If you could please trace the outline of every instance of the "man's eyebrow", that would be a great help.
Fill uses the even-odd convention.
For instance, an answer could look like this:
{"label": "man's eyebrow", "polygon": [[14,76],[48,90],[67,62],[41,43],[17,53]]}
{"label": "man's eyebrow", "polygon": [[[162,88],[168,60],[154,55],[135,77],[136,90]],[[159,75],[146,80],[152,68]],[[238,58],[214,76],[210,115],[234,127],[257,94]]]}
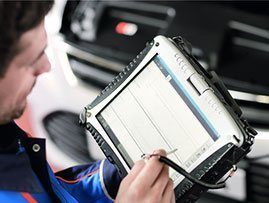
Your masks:
{"label": "man's eyebrow", "polygon": [[47,44],[42,50],[31,64],[33,64],[43,55],[45,50],[46,50],[47,46]]}

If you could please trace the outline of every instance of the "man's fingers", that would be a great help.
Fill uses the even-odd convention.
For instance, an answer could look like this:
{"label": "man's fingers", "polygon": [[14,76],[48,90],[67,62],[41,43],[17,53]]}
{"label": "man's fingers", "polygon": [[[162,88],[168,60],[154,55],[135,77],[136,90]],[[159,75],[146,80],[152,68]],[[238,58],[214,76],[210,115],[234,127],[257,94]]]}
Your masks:
{"label": "man's fingers", "polygon": [[171,199],[171,203],[175,203],[176,201],[175,194],[173,190],[172,198]]}
{"label": "man's fingers", "polygon": [[164,203],[175,202],[174,193],[173,186],[173,182],[170,178],[169,181],[168,181],[163,194],[162,201],[160,202]]}
{"label": "man's fingers", "polygon": [[169,178],[169,174],[168,167],[164,164],[159,161],[159,156],[166,156],[166,152],[163,150],[159,150],[154,152],[155,156],[150,156],[150,158],[136,162],[129,174],[124,179],[121,184],[116,200],[116,202],[133,202],[155,202],[166,203],[173,202],[173,183]]}
{"label": "man's fingers", "polygon": [[166,156],[166,154],[167,154],[165,150],[161,149],[157,150],[156,150],[152,153],[155,154],[162,156]]}
{"label": "man's fingers", "polygon": [[169,175],[168,170],[169,170],[167,166],[164,166],[161,172],[154,183],[153,183],[152,187],[154,189],[152,190],[159,191],[159,193],[163,194],[165,188],[169,180],[169,176],[167,175]]}
{"label": "man's fingers", "polygon": [[128,175],[127,175],[125,179],[132,182],[137,176],[141,171],[145,165],[145,161],[144,160],[140,160],[136,162],[135,163]]}
{"label": "man's fingers", "polygon": [[[157,176],[158,177],[164,166],[164,164],[159,161],[159,157],[157,156],[152,156],[146,163],[141,172],[141,174],[140,172],[135,180],[134,184],[139,185],[145,188],[147,188],[151,187],[156,180]],[[166,152],[163,150],[158,150],[154,151],[154,154],[163,155],[161,156],[166,156]]]}

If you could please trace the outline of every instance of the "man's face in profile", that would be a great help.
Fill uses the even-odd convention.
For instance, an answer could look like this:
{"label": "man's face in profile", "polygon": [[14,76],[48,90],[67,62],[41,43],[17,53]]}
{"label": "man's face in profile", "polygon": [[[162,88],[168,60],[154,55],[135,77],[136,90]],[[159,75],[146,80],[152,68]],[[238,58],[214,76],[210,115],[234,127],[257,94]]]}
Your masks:
{"label": "man's face in profile", "polygon": [[46,55],[44,51],[46,47],[47,43],[47,37],[44,26],[44,22],[33,29],[26,32],[22,35],[19,41],[19,52],[12,60],[9,64],[4,75],[0,80],[0,110],[0,124],[6,123],[13,119],[21,116],[25,108],[26,104],[26,99],[29,94],[34,86],[37,78],[39,75],[50,70],[50,64]]}

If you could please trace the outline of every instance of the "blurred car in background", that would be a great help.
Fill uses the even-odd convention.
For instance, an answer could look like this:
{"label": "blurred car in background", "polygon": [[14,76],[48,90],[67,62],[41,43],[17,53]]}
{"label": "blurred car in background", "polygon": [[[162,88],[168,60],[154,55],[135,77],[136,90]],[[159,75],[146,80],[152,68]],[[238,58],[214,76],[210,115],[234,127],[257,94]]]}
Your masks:
{"label": "blurred car in background", "polygon": [[41,77],[29,98],[30,122],[35,136],[47,138],[48,158],[56,170],[67,167],[71,165],[84,163],[103,158],[101,151],[89,134],[78,125],[78,116],[83,107],[96,97],[101,89],[105,87],[113,78],[126,65],[144,48],[147,41],[160,34],[170,37],[181,35],[192,43],[194,55],[206,69],[216,71],[224,81],[231,93],[243,110],[243,116],[257,129],[259,133],[249,158],[241,162],[237,173],[228,183],[228,187],[217,192],[218,195],[241,202],[269,202],[269,163],[267,157],[269,153],[269,82],[268,78],[269,52],[269,4],[265,2],[261,3],[249,2],[220,2],[134,1],[68,1],[62,3],[58,11],[60,32],[49,37],[49,47],[47,51],[52,65],[51,72]]}

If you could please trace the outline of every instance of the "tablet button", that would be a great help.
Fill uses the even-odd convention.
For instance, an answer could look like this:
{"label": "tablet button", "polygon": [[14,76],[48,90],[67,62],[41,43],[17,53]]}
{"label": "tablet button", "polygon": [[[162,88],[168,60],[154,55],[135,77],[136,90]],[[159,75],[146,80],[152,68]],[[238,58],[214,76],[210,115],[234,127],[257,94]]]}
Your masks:
{"label": "tablet button", "polygon": [[206,82],[202,77],[202,76],[196,73],[194,75],[193,73],[190,77],[190,80],[191,82],[199,92],[201,94],[203,94],[208,88],[209,90],[209,86]]}
{"label": "tablet button", "polygon": [[114,164],[115,163],[112,157],[111,156],[107,156],[107,158],[110,162],[110,163]]}
{"label": "tablet button", "polygon": [[214,103],[210,106],[215,110],[217,108],[217,104],[215,103]]}
{"label": "tablet button", "polygon": [[214,99],[209,99],[208,104],[211,105],[212,105],[214,101],[212,100]]}
{"label": "tablet button", "polygon": [[202,178],[205,174],[205,171],[201,170],[200,169],[199,173]]}
{"label": "tablet button", "polygon": [[178,64],[179,64],[179,67],[182,71],[182,68],[185,64],[182,59]]}
{"label": "tablet button", "polygon": [[98,133],[94,132],[96,133],[93,133],[93,137],[96,139],[98,137]]}
{"label": "tablet button", "polygon": [[175,60],[179,63],[183,61],[184,60],[180,57],[179,57]]}
{"label": "tablet button", "polygon": [[188,68],[187,65],[184,64],[181,68],[181,70],[185,72]]}
{"label": "tablet button", "polygon": [[177,53],[173,56],[176,58],[179,58],[180,57],[179,53]]}

